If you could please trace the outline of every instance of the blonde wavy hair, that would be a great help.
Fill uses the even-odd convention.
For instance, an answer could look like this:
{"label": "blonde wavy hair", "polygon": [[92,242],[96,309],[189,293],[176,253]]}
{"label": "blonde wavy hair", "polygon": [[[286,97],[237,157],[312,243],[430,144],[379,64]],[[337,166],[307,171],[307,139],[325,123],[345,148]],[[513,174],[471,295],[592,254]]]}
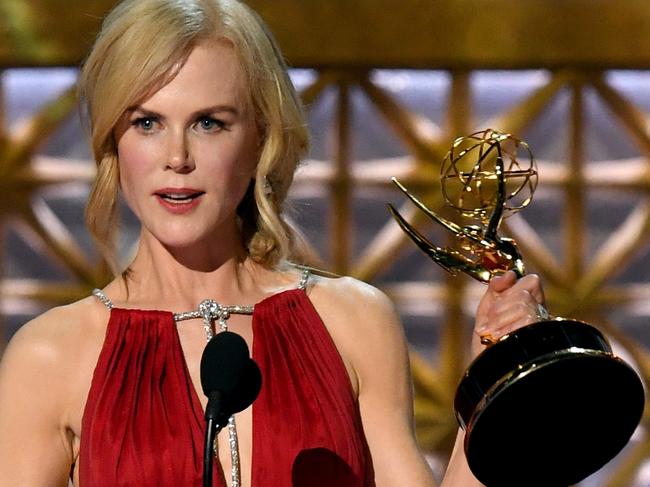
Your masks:
{"label": "blonde wavy hair", "polygon": [[266,267],[274,267],[288,259],[300,261],[303,245],[301,237],[283,215],[283,206],[297,166],[308,150],[309,140],[301,104],[287,73],[287,67],[273,38],[261,19],[253,11],[237,0],[125,0],[115,7],[107,17],[81,72],[79,92],[90,128],[93,154],[97,165],[97,175],[86,207],[86,225],[113,271],[118,272],[115,241],[118,218],[117,206],[119,185],[117,145],[114,135],[116,125],[127,109],[139,103],[169,82],[197,44],[213,40],[225,40],[232,45],[243,70],[250,104],[263,138],[256,176],[239,208],[245,245],[251,258]]}

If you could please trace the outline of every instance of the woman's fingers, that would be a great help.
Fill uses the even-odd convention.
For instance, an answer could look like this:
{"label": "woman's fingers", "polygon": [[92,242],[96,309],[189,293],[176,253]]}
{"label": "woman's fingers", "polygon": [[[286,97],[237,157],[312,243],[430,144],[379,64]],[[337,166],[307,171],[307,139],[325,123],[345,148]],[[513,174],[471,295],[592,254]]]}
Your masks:
{"label": "woman's fingers", "polygon": [[497,338],[518,328],[539,321],[538,303],[528,291],[524,290],[514,294],[507,299],[497,299],[489,309],[483,321],[479,323],[476,330],[479,335],[488,333]]}
{"label": "woman's fingers", "polygon": [[513,286],[517,284],[517,277],[514,271],[508,271],[505,273],[494,277],[489,281],[488,288],[490,290],[499,293],[505,291]]}
{"label": "woman's fingers", "polygon": [[543,315],[544,295],[538,276],[533,274],[517,279],[515,272],[510,271],[492,279],[477,311],[477,318],[475,332],[483,345],[493,343],[501,337],[522,327],[547,318]]}
{"label": "woman's fingers", "polygon": [[[525,290],[529,292],[536,300],[540,304],[544,304],[545,300],[543,290],[540,281],[539,276],[535,274],[529,274],[517,280],[515,275],[515,282],[509,286],[505,287],[499,292],[502,297],[506,297],[511,293],[517,293],[518,291]],[[508,276],[511,273],[514,277],[514,272],[510,271],[509,272],[499,277],[503,278]],[[508,283],[512,282],[510,277]],[[500,280],[497,284],[501,284]]]}
{"label": "woman's fingers", "polygon": [[538,304],[534,297],[525,290],[514,295],[512,300],[498,300],[488,314],[488,326],[491,331],[500,335],[505,334],[532,323],[539,321]]}

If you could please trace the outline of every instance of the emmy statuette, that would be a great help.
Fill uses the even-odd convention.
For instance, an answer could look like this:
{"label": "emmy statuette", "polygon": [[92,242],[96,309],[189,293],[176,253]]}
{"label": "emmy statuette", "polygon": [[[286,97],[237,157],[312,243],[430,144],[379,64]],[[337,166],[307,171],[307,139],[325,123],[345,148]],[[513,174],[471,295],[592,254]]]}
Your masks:
{"label": "emmy statuette", "polygon": [[[457,389],[454,404],[457,418],[465,433],[464,448],[469,465],[476,478],[489,487],[565,487],[580,481],[602,467],[624,447],[640,421],[644,406],[644,390],[638,375],[628,364],[614,355],[606,338],[594,326],[578,321],[550,317],[540,308],[540,321],[519,329],[496,340],[487,334],[480,339],[487,347],[467,368]],[[520,278],[527,272],[514,240],[497,235],[503,217],[525,208],[531,201],[537,182],[537,169],[528,145],[510,135],[488,129],[456,140],[441,165],[441,186],[446,202],[463,216],[474,220],[479,224],[461,226],[431,211],[394,178],[395,185],[425,214],[453,234],[457,243],[456,248],[441,248],[434,245],[411,225],[389,204],[389,210],[402,229],[431,259],[452,274],[463,272],[484,283],[497,275],[512,269]]]}

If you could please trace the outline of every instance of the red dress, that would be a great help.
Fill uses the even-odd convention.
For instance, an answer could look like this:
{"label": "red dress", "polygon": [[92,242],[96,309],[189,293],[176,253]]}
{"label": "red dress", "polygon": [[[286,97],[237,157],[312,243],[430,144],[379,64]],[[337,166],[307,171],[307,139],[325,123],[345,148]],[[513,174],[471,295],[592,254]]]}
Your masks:
{"label": "red dress", "polygon": [[[303,289],[294,289],[271,296],[256,305],[253,314],[253,357],[260,366],[263,382],[261,393],[253,405],[252,462],[252,487],[310,487],[374,487],[371,463],[363,432],[357,403],[341,358],[320,317]],[[94,373],[83,417],[79,462],[80,487],[156,486],[160,487],[201,486],[204,427],[203,411],[189,374],[172,313],[112,308],[105,339]],[[216,466],[213,486],[225,487],[221,469]]]}

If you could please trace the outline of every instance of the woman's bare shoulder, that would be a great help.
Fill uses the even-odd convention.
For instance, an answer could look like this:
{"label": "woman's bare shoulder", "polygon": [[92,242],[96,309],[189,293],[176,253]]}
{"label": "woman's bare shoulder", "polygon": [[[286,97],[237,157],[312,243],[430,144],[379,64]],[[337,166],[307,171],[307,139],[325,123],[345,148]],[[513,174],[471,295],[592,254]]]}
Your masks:
{"label": "woman's bare shoulder", "polygon": [[84,357],[84,350],[90,347],[94,349],[98,339],[103,336],[108,316],[108,312],[99,305],[94,297],[88,297],[71,304],[53,308],[38,316],[20,327],[9,342],[3,358],[11,361],[40,367],[47,366],[61,367],[67,364],[71,365]]}
{"label": "woman's bare shoulder", "polygon": [[[24,473],[29,465],[42,464],[45,472],[43,481],[38,485],[60,485],[55,479],[63,479],[69,474],[70,468],[78,451],[75,438],[80,438],[82,417],[94,367],[103,342],[102,312],[107,317],[107,311],[94,304],[91,299],[84,299],[73,304],[51,309],[22,326],[14,335],[0,360],[0,450],[0,467],[9,472],[10,479],[22,479],[11,484],[24,485],[23,479],[30,474]],[[24,448],[15,449],[15,444],[23,444]]]}
{"label": "woman's bare shoulder", "polygon": [[[408,354],[406,340],[400,319],[392,302],[386,294],[372,285],[350,277],[330,278],[316,277],[312,283],[310,298],[321,317],[333,340],[347,368],[353,388],[358,397],[374,397],[372,390],[393,391],[396,398],[408,398]],[[384,392],[378,392],[377,397],[383,397]],[[376,378],[382,378],[378,384]]]}
{"label": "woman's bare shoulder", "polygon": [[360,280],[348,276],[338,277],[326,277],[318,275],[314,275],[311,281],[311,287],[310,296],[312,300],[323,308],[337,315],[352,316],[357,315],[390,318],[396,318],[395,309],[392,302],[385,293],[376,287]]}
{"label": "woman's bare shoulder", "polygon": [[329,331],[340,344],[340,351],[349,355],[357,355],[360,349],[359,343],[373,344],[379,352],[389,352],[404,341],[402,325],[394,305],[388,296],[376,287],[352,277],[329,278],[317,277],[312,283],[310,297]]}

